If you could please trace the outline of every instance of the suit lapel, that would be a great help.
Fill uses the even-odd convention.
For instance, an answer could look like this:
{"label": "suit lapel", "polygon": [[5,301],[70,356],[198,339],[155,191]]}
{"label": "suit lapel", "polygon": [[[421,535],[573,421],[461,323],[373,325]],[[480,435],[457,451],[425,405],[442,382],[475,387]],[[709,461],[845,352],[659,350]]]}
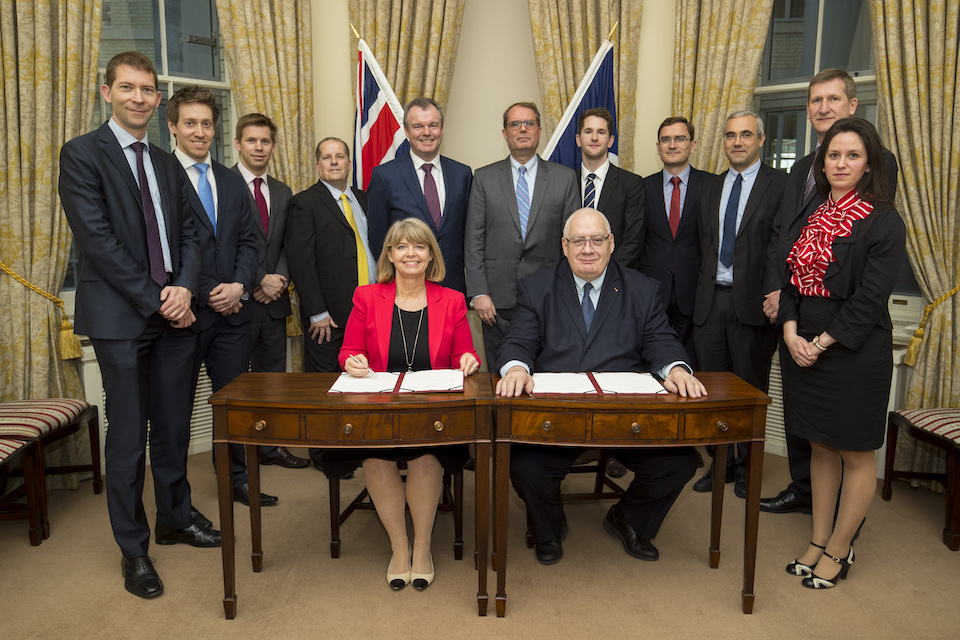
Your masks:
{"label": "suit lapel", "polygon": [[720,207],[722,199],[723,184],[729,171],[725,171],[718,176],[714,186],[713,193],[708,192],[711,199],[709,211],[710,211],[710,217],[709,221],[711,237],[714,245],[719,253],[719,244],[720,214],[721,216]]}
{"label": "suit lapel", "polygon": [[[610,316],[612,310],[619,307],[621,300],[621,279],[619,270],[612,260],[608,265],[606,274],[597,309],[594,318],[585,346],[588,347],[600,332],[606,318]],[[618,318],[619,313],[613,317]]]}
{"label": "suit lapel", "polygon": [[550,179],[550,170],[546,162],[542,159],[538,157],[538,163],[537,176],[527,224],[528,233],[532,227],[548,191]]}
{"label": "suit lapel", "polygon": [[770,171],[772,170],[766,165],[761,163],[758,173],[744,210],[737,233],[738,237],[747,228],[749,221],[753,216],[763,196],[771,181]]}
{"label": "suit lapel", "polygon": [[[815,157],[815,153],[809,155],[798,163],[798,170],[802,172],[803,179],[800,185],[800,202],[796,212],[798,214],[804,210],[813,198],[818,195],[816,188],[812,189],[805,199],[804,192],[806,182],[806,178],[812,168]],[[809,162],[805,161],[809,158]]]}
{"label": "suit lapel", "polygon": [[[200,224],[204,225],[210,232],[216,235],[216,231],[207,214],[200,200],[196,188],[192,187],[192,180],[188,196],[189,202],[195,213],[195,218],[200,220]],[[218,188],[220,183],[218,180]]]}
{"label": "suit lapel", "polygon": [[[682,209],[680,223],[677,233],[678,237],[683,228],[692,224],[690,218],[696,218],[697,212],[695,208],[699,195],[700,188],[704,180],[702,176],[691,167]],[[666,212],[661,205],[662,219],[666,220]],[[661,195],[659,202],[663,205],[663,199]]]}
{"label": "suit lapel", "polygon": [[408,153],[401,156],[398,160],[398,168],[400,176],[420,210],[422,219],[436,232],[432,217],[427,206],[425,198],[412,159]]}
{"label": "suit lapel", "polygon": [[105,154],[116,167],[136,197],[138,202],[140,201],[140,191],[137,179],[134,175],[123,151],[118,141],[106,122],[99,129],[99,138]]}
{"label": "suit lapel", "polygon": [[597,203],[596,208],[601,211],[605,211],[613,194],[616,189],[619,182],[619,169],[611,164],[608,169],[606,177],[602,184],[602,188],[600,198]]}
{"label": "suit lapel", "polygon": [[575,282],[573,278],[572,272],[567,261],[563,260],[559,265],[555,282],[555,288],[558,296],[585,343],[587,339],[587,333],[580,304],[578,300]]}
{"label": "suit lapel", "polygon": [[[511,214],[511,217],[518,232],[521,231],[518,208],[515,189],[512,176],[512,165],[509,157],[500,163],[500,181],[503,197]],[[528,229],[530,219],[528,217]]]}
{"label": "suit lapel", "polygon": [[437,361],[438,349],[441,343],[444,331],[443,321],[447,315],[445,302],[442,297],[439,287],[428,282],[426,286],[428,322],[428,345],[431,364],[433,368],[448,368],[448,363],[441,363]]}
{"label": "suit lapel", "polygon": [[373,297],[375,323],[374,327],[376,342],[379,348],[379,354],[382,359],[381,367],[386,370],[389,357],[389,349],[393,320],[393,313],[396,289],[395,281],[378,288],[376,293]]}

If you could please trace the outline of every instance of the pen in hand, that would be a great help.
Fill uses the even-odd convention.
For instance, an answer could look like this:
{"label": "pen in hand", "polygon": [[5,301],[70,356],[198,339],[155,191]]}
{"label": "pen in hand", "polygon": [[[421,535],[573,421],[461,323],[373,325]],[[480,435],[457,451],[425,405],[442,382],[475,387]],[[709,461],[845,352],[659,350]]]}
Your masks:
{"label": "pen in hand", "polygon": [[376,378],[378,377],[376,373],[371,369],[370,369],[368,365],[366,365],[353,355],[348,356],[355,362],[359,365],[362,366],[368,366],[368,371],[368,375],[370,375]]}

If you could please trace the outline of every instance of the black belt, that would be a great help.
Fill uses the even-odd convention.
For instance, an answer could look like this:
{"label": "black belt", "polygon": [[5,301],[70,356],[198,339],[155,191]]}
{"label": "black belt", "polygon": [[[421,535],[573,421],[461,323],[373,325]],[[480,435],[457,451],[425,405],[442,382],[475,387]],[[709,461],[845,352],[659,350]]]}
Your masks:
{"label": "black belt", "polygon": [[733,285],[729,285],[717,283],[715,288],[722,290],[731,290],[733,289]]}

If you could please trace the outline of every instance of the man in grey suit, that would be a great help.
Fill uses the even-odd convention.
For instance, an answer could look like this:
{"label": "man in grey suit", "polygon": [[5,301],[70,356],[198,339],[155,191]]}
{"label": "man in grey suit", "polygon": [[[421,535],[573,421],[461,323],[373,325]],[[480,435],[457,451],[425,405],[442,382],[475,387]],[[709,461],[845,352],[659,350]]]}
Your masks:
{"label": "man in grey suit", "polygon": [[[243,115],[238,121],[234,145],[240,156],[240,161],[231,168],[242,177],[249,190],[255,219],[254,225],[258,242],[258,264],[251,298],[251,340],[250,367],[252,371],[281,372],[286,371],[286,318],[292,313],[288,291],[289,273],[286,255],[283,246],[287,204],[292,196],[291,187],[267,174],[267,165],[276,149],[276,125],[268,116],[258,113]],[[310,461],[293,455],[284,447],[260,447],[260,464],[275,464],[290,468],[303,468],[309,466]]]}
{"label": "man in grey suit", "polygon": [[488,360],[492,361],[498,344],[508,328],[516,300],[517,280],[538,270],[559,259],[563,223],[580,206],[580,196],[575,172],[567,167],[541,159],[537,154],[541,131],[539,111],[534,103],[520,102],[512,105],[504,112],[502,133],[511,154],[508,158],[479,169],[475,173],[468,204],[465,246],[466,289],[483,324],[484,344]]}

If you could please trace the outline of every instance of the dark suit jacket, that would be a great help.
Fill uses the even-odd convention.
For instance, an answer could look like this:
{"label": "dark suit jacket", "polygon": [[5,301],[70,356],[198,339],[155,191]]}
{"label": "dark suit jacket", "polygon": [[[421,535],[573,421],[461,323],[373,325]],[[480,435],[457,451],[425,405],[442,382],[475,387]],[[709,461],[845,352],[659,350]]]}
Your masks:
{"label": "dark suit jacket", "polygon": [[[247,187],[238,175],[218,162],[211,160],[211,169],[215,177],[217,193],[217,226],[216,233],[195,189],[190,189],[189,204],[194,216],[194,221],[200,241],[201,267],[197,320],[201,330],[209,328],[221,315],[208,306],[208,300],[211,290],[221,283],[241,282],[248,292],[252,290],[257,264],[258,246]],[[241,311],[225,317],[233,326],[250,321],[250,301],[243,301]]]}
{"label": "dark suit jacket", "polygon": [[[115,136],[105,122],[99,129],[67,142],[61,150],[59,191],[67,218],[75,237],[79,260],[75,321],[76,332],[93,338],[134,339],[142,333],[150,316],[160,310],[160,287],[151,279],[145,227],[138,183]],[[188,193],[194,190],[176,158],[151,144],[149,152],[157,177],[173,270],[171,284],[184,287],[196,293],[199,287],[200,260],[198,239],[187,203]]]}
{"label": "dark suit jacket", "polygon": [[[888,330],[892,328],[888,307],[888,299],[893,290],[905,250],[905,226],[898,212],[888,203],[877,203],[869,216],[853,223],[850,237],[837,237],[832,245],[835,261],[828,265],[824,278],[824,284],[830,292],[831,309],[835,316],[826,331],[841,344],[853,350],[858,350],[873,329],[878,325]],[[788,284],[781,299],[778,323],[799,319],[798,306],[799,292],[792,284]]]}
{"label": "dark suit jacket", "polygon": [[662,170],[643,179],[646,195],[646,213],[639,254],[636,267],[639,271],[659,281],[662,302],[665,308],[669,305],[672,293],[675,288],[677,302],[681,312],[686,316],[692,316],[698,276],[700,271],[701,254],[697,207],[702,185],[710,179],[715,179],[715,175],[691,167],[679,225],[676,238],[671,233],[663,196]]}
{"label": "dark suit jacket", "polygon": [[[270,193],[268,235],[264,233],[254,197],[250,194],[251,212],[258,242],[258,264],[253,286],[256,287],[268,273],[277,273],[290,280],[290,273],[283,244],[286,225],[287,207],[293,191],[284,183],[267,174],[267,187]],[[280,298],[264,306],[272,319],[283,319],[290,315],[291,309],[288,290],[284,289]],[[255,310],[261,303],[254,300],[251,293],[250,305]],[[240,175],[238,165],[234,165],[231,169]]]}
{"label": "dark suit jacket", "polygon": [[374,168],[368,190],[369,207],[368,214],[370,246],[375,255],[379,256],[387,230],[395,221],[413,217],[425,222],[437,238],[446,268],[446,275],[441,284],[465,293],[464,264],[464,233],[468,200],[472,181],[472,173],[470,167],[443,156],[439,156],[444,181],[445,199],[440,228],[437,229],[429,212],[410,153]]}
{"label": "dark suit jacket", "polygon": [[[601,190],[600,198],[594,207],[604,214],[610,224],[615,242],[615,250],[611,257],[624,265],[632,266],[639,255],[645,216],[645,195],[642,177],[611,164]],[[582,183],[582,165],[577,171],[577,186]]]}
{"label": "dark suit jacket", "polygon": [[[826,199],[814,188],[805,200],[803,196],[806,179],[815,159],[816,151],[809,154],[793,165],[785,189],[779,213],[774,222],[771,242],[768,251],[764,291],[769,292],[782,289],[787,286],[790,275],[786,260],[803,227],[807,224],[809,218]],[[897,183],[898,168],[895,156],[884,147],[885,166],[894,192],[890,196],[895,195]]]}
{"label": "dark suit jacket", "polygon": [[[351,354],[367,355],[371,370],[382,371],[387,369],[396,293],[396,281],[383,284],[377,283],[356,288],[353,298],[353,310],[347,323],[343,342],[338,359],[341,369]],[[461,356],[465,353],[470,353],[479,359],[474,347],[466,313],[466,304],[463,294],[431,282],[426,282],[429,352],[432,369],[446,368],[459,369]]]}
{"label": "dark suit jacket", "polygon": [[[301,315],[306,318],[328,312],[338,326],[344,328],[351,310],[353,294],[358,285],[356,240],[354,233],[339,206],[326,186],[319,180],[312,187],[292,197],[288,205],[286,230],[284,244],[293,281],[300,299]],[[367,196],[365,191],[352,189],[362,208],[367,212]]]}
{"label": "dark suit jacket", "polygon": [[[733,260],[734,280],[733,292],[735,312],[740,323],[755,326],[768,326],[769,322],[762,309],[764,293],[764,273],[773,222],[779,210],[788,174],[762,163],[747,202],[736,237]],[[719,250],[719,211],[723,185],[727,171],[703,185],[698,207],[702,260],[694,310],[694,324],[701,325],[705,322],[714,298]]]}
{"label": "dark suit jacket", "polygon": [[534,372],[655,371],[676,361],[686,361],[686,353],[669,324],[661,303],[656,281],[611,260],[608,266],[595,316],[589,334],[586,330],[571,270],[566,259],[561,260],[521,280],[518,284],[517,302],[510,326],[498,349],[496,361],[497,370],[512,359],[522,361]]}
{"label": "dark suit jacket", "polygon": [[580,192],[574,171],[562,165],[540,159],[528,221],[527,239],[522,239],[510,157],[477,170],[474,175],[468,207],[465,246],[467,297],[488,294],[497,308],[509,309],[515,306],[517,280],[549,264],[561,256],[562,227],[567,218],[581,206]]}

